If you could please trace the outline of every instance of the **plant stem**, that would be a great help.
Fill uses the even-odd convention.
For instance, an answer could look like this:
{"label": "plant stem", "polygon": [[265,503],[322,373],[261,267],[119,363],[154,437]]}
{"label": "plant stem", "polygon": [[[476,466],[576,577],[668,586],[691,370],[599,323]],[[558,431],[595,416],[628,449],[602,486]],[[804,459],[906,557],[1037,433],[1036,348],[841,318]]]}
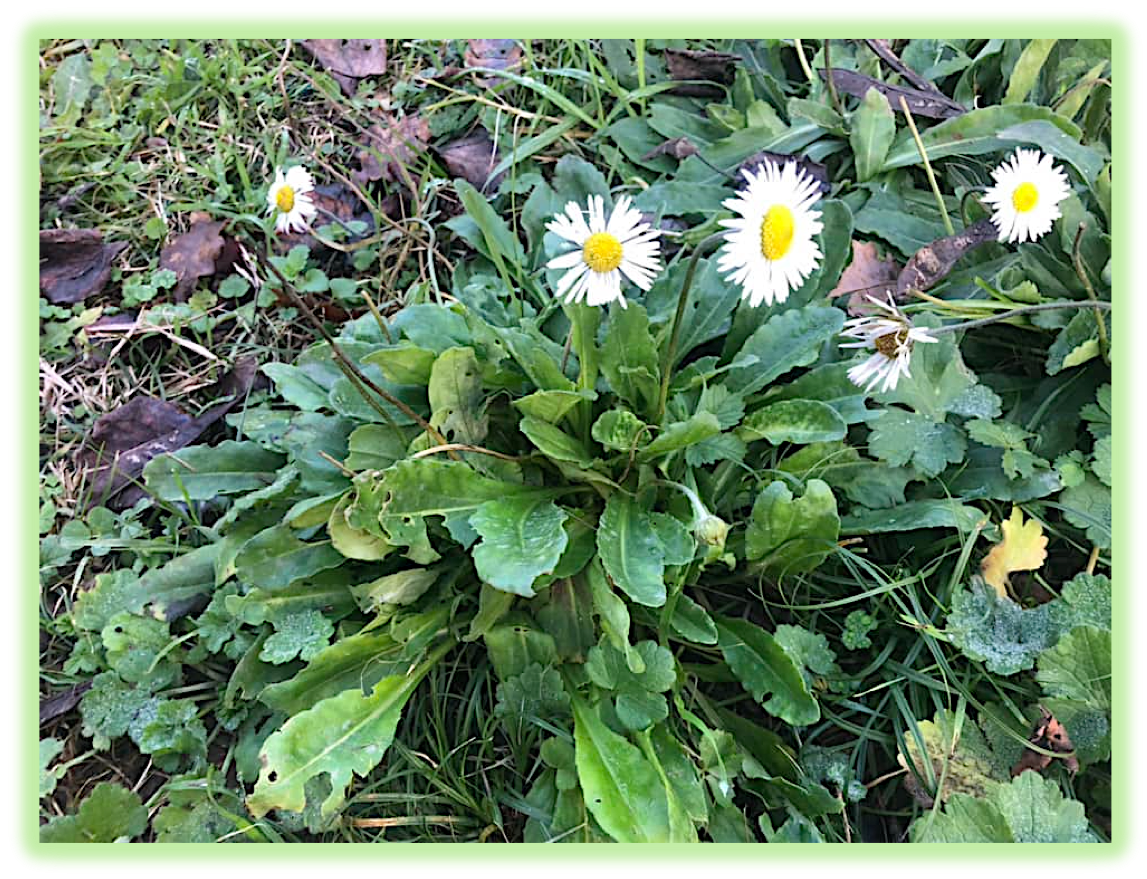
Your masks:
{"label": "plant stem", "polygon": [[810,83],[814,83],[815,79],[806,59],[804,53],[801,39],[794,39],[794,45],[800,65]]}
{"label": "plant stem", "polygon": [[844,112],[835,84],[830,57],[830,39],[825,39],[823,44],[824,56],[824,65],[826,76],[826,81],[832,103],[838,114],[844,117]]}
{"label": "plant stem", "polygon": [[671,374],[681,330],[683,314],[685,310],[696,269],[697,263],[701,255],[712,244],[723,240],[724,233],[720,232],[709,236],[697,244],[691,257],[681,290],[669,340],[661,365],[661,385],[655,422],[660,423],[665,411]]}
{"label": "plant stem", "polygon": [[1034,312],[1067,308],[1095,308],[1099,310],[1111,310],[1111,303],[1100,301],[1076,301],[1070,300],[1024,306],[1017,308],[988,317],[944,326],[939,328],[927,330],[932,335],[936,335],[964,330],[987,325],[1007,320],[1013,317]]}
{"label": "plant stem", "polygon": [[899,100],[902,109],[922,159],[928,181],[935,196],[947,234],[951,236],[955,234],[954,228],[949,217],[933,171],[919,133],[904,97],[901,95]]}
{"label": "plant stem", "polygon": [[1099,306],[1099,301],[1094,289],[1086,273],[1081,256],[1081,241],[1086,228],[1086,223],[1080,223],[1073,243],[1073,262],[1076,272],[1084,286],[1091,302],[1096,305],[1096,317],[1100,349],[1105,363],[1110,365],[1109,345],[1107,337],[1106,327]]}

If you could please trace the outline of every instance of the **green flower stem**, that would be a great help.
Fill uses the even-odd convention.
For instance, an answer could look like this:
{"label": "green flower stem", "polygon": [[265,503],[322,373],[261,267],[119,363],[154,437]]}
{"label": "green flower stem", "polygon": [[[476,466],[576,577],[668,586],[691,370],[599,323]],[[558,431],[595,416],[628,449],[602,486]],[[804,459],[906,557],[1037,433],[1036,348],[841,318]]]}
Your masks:
{"label": "green flower stem", "polygon": [[903,96],[900,96],[900,104],[923,162],[927,178],[935,196],[947,234],[951,236],[955,234],[954,228],[949,217],[933,171],[927,156],[926,150],[921,139],[913,118]]}
{"label": "green flower stem", "polygon": [[[565,312],[571,324],[569,345],[577,352],[579,363],[578,389],[594,390],[598,374],[598,354],[595,337],[600,319],[600,312],[597,308],[580,303],[565,306]],[[589,442],[592,417],[592,401],[584,400],[577,404],[577,428],[584,442]]]}
{"label": "green flower stem", "polygon": [[1067,308],[1094,308],[1098,310],[1111,310],[1111,303],[1097,300],[1093,301],[1080,301],[1068,300],[1024,306],[984,318],[947,325],[939,328],[928,330],[929,334],[936,335],[970,329],[1007,320],[1011,318],[1029,313]]}
{"label": "green flower stem", "polygon": [[672,367],[677,351],[683,316],[694,277],[697,263],[701,255],[713,244],[723,240],[725,233],[719,232],[705,238],[696,246],[690,260],[685,278],[683,282],[668,344],[661,363],[661,382],[658,405],[655,422],[660,423],[666,407]]}
{"label": "green flower stem", "polygon": [[1098,308],[1099,302],[1098,298],[1083,265],[1080,247],[1082,238],[1086,228],[1086,223],[1080,223],[1074,239],[1073,250],[1073,263],[1077,274],[1081,280],[1090,299],[1097,307],[1096,311],[1097,327],[1100,350],[1105,363],[1110,365],[1109,345],[1107,337],[1106,327],[1101,313]]}

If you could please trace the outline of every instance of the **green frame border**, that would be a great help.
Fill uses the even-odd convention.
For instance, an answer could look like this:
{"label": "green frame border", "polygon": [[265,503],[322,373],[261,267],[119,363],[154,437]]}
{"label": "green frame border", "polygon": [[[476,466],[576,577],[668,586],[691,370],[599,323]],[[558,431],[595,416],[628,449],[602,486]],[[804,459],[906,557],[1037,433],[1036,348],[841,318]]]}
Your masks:
{"label": "green frame border", "polygon": [[[812,38],[844,39],[864,31],[888,38],[910,38],[926,32],[958,36],[972,29],[1006,38],[1087,38],[1111,40],[1112,76],[1121,86],[1112,90],[1112,156],[1131,156],[1129,86],[1131,42],[1124,24],[1111,20],[997,21],[974,23],[959,19],[877,20],[770,20],[747,18],[660,21],[616,20],[603,24],[581,19],[519,21],[507,18],[456,20],[383,18],[364,20],[208,23],[185,19],[142,22],[46,19],[27,26],[20,40],[21,80],[18,92],[28,103],[19,108],[22,217],[38,210],[39,161],[38,68],[38,41],[81,32],[88,38],[127,39],[164,38],[175,32],[185,39],[258,38],[340,37],[350,30],[386,29],[388,39],[456,39],[426,36],[446,30],[492,37],[529,30],[533,39],[627,37],[645,30],[647,38],[721,38],[733,32],[805,31]],[[976,863],[995,861],[1030,862],[1101,860],[1106,864],[1130,854],[1132,823],[1130,680],[1132,674],[1130,597],[1122,585],[1130,580],[1131,493],[1124,483],[1130,469],[1130,379],[1122,322],[1112,327],[1114,466],[1124,478],[1112,481],[1113,536],[1112,569],[1121,572],[1113,596],[1113,663],[1122,673],[1113,681],[1112,762],[1124,770],[1112,774],[1112,842],[1098,846],[1037,848],[979,843],[912,846],[874,844],[806,849],[762,850],[756,847],[685,848],[668,844],[639,847],[581,847],[575,857],[594,861],[687,859],[690,863],[715,857],[743,861],[877,861],[892,857],[916,864],[933,861],[939,847],[953,861]],[[235,846],[220,848],[189,843],[95,850],[39,843],[38,807],[17,815],[19,838],[28,854],[40,863],[97,859],[119,862],[154,862],[190,854],[209,860],[242,863],[266,859],[311,861],[332,856],[327,844],[296,844],[288,848]],[[19,657],[38,669],[39,536],[38,528],[39,471],[23,466],[17,483],[28,505],[19,525],[18,594]],[[38,459],[39,425],[38,370],[38,300],[23,293],[16,302],[18,361],[24,365],[16,404],[27,425],[15,443],[21,461]],[[1133,175],[1132,161],[1121,167],[1122,184],[1112,191],[1112,225],[1121,231],[1112,241],[1112,300],[1123,313],[1129,307],[1127,285],[1132,277],[1128,241],[1134,240],[1127,186]],[[571,856],[565,847],[543,856],[544,845],[519,844],[512,847],[434,847],[432,854],[415,846],[390,847],[388,854],[405,862],[430,858],[445,861],[479,858],[486,864],[504,859],[550,861]],[[17,739],[26,755],[37,753],[39,692],[32,674],[25,673],[18,704],[25,714]],[[24,224],[20,291],[38,289],[38,225]],[[18,768],[18,803],[38,803],[38,768],[29,755]],[[335,857],[378,858],[372,849],[350,846]]]}

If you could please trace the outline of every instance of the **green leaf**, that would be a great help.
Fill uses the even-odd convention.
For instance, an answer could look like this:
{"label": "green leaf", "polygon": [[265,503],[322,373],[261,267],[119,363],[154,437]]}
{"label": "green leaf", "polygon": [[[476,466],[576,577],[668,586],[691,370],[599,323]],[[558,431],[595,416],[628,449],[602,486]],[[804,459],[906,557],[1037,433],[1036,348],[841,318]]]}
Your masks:
{"label": "green leaf", "polygon": [[952,608],[947,618],[945,631],[952,642],[970,658],[985,662],[988,671],[1007,676],[1032,667],[1038,655],[1054,644],[1058,633],[1052,623],[1048,604],[1025,610],[1009,598],[999,596],[993,587],[986,585],[980,578],[973,578],[972,589],[960,589],[953,597]]}
{"label": "green leaf", "polygon": [[379,681],[368,696],[356,688],[323,700],[311,708],[290,718],[283,727],[267,739],[259,753],[263,767],[253,793],[247,797],[247,807],[256,819],[273,809],[300,811],[307,805],[306,782],[320,773],[329,773],[332,793],[322,803],[321,814],[328,817],[339,807],[354,776],[364,777],[380,762],[391,742],[403,708],[421,680],[443,654],[440,650],[408,674],[388,676]]}
{"label": "green leaf", "polygon": [[300,540],[287,525],[276,525],[263,531],[245,543],[235,559],[236,572],[240,581],[270,591],[282,589],[299,580],[311,577],[322,571],[339,566],[345,561],[345,557],[329,543],[310,543]]}
{"label": "green leaf", "polygon": [[1111,490],[1090,474],[1086,474],[1082,483],[1063,490],[1059,497],[1059,501],[1063,508],[1064,518],[1073,525],[1086,531],[1087,539],[1093,544],[1101,548],[1111,547],[1112,529],[1112,507]]}
{"label": "green leaf", "polygon": [[527,597],[535,595],[532,585],[537,577],[553,571],[567,545],[568,538],[563,526],[568,514],[549,500],[528,498],[485,501],[470,517],[470,523],[483,539],[472,552],[479,578],[498,589]]}
{"label": "green leaf", "polygon": [[521,674],[510,677],[497,686],[497,699],[494,712],[511,731],[521,724],[536,719],[548,721],[570,716],[569,698],[564,689],[560,673],[556,670],[535,663],[528,666]]}
{"label": "green leaf", "polygon": [[[718,258],[699,259],[682,317],[674,368],[695,348],[723,335],[728,329],[731,315],[741,297],[740,287],[728,284],[718,269]],[[645,301],[652,321],[667,326],[674,315],[687,270],[687,260],[681,260],[666,270],[646,294]]]}
{"label": "green leaf", "polygon": [[642,641],[633,648],[640,658],[642,670],[636,673],[628,667],[625,655],[606,642],[590,648],[585,666],[586,672],[593,683],[614,693],[616,715],[623,727],[630,731],[643,730],[668,717],[668,704],[662,693],[672,687],[676,679],[675,662],[669,650],[651,641]]}
{"label": "green leaf", "polygon": [[651,461],[679,450],[699,443],[720,433],[720,426],[716,416],[708,412],[699,412],[686,420],[669,424],[665,428],[656,438],[638,452],[638,460],[644,462]]}
{"label": "green leaf", "polygon": [[812,632],[802,627],[790,625],[778,625],[774,632],[774,638],[802,671],[810,692],[827,683],[826,678],[832,679],[841,677],[841,670],[835,661],[836,655],[829,646],[825,635]]}
{"label": "green leaf", "polygon": [[148,617],[141,617],[122,612],[110,618],[101,633],[108,666],[126,682],[140,684],[153,691],[170,686],[179,679],[181,653],[171,650],[171,638],[167,623]]}
{"label": "green leaf", "polygon": [[595,459],[583,443],[552,424],[532,417],[523,417],[518,427],[542,453],[553,460],[571,463],[583,468],[589,468]]}
{"label": "green leaf", "polygon": [[557,425],[579,402],[596,400],[596,393],[588,389],[572,390],[542,390],[513,400],[511,404],[525,416]]}
{"label": "green leaf", "polygon": [[954,500],[931,500],[913,501],[890,508],[873,510],[857,509],[841,518],[841,534],[868,534],[907,531],[925,528],[955,528],[964,532],[971,532],[986,515],[975,507],[959,503]]}
{"label": "green leaf", "polygon": [[618,451],[631,451],[636,445],[639,437],[645,426],[633,413],[623,409],[612,409],[603,413],[592,425],[591,434],[594,439],[607,449]]}
{"label": "green leaf", "polygon": [[353,495],[348,492],[342,496],[331,511],[327,524],[327,530],[333,547],[344,557],[364,561],[378,561],[384,558],[395,549],[388,541],[369,532],[352,527],[347,520],[347,512],[353,501]]}
{"label": "green leaf", "polygon": [[807,366],[818,358],[822,345],[835,336],[843,326],[844,314],[839,309],[811,305],[798,309],[793,309],[773,316],[756,330],[745,342],[732,363],[756,358],[751,364],[736,366],[730,370],[724,384],[732,393],[747,396],[763,388],[777,378],[798,366]]}
{"label": "green leaf", "polygon": [[558,653],[553,637],[539,628],[536,624],[520,614],[508,616],[507,621],[488,629],[484,636],[484,641],[497,677],[503,681],[520,674],[531,664],[537,663],[543,666],[552,666],[558,664]]}
{"label": "green leaf", "polygon": [[793,574],[814,570],[835,549],[840,527],[835,498],[829,486],[818,478],[807,481],[804,495],[797,500],[783,481],[774,481],[757,495],[745,536],[745,556],[750,561],[761,561],[766,568],[779,574]]}
{"label": "green leaf", "polygon": [[855,161],[858,182],[865,182],[883,169],[885,158],[895,135],[895,118],[886,96],[875,88],[870,88],[865,95],[860,106],[852,115],[849,138]]}
{"label": "green leaf", "polygon": [[601,370],[615,393],[630,404],[635,411],[652,413],[659,397],[660,373],[657,350],[649,329],[649,319],[644,307],[638,303],[632,303],[624,308],[612,307],[601,350]]}
{"label": "green leaf", "polygon": [[94,83],[92,77],[92,63],[87,50],[77,52],[62,60],[51,77],[52,87],[55,99],[53,109],[57,126],[72,126],[78,121],[86,105]]}
{"label": "green leaf", "polygon": [[486,198],[473,186],[463,179],[455,179],[454,185],[468,216],[477,226],[481,233],[485,247],[478,247],[500,267],[507,258],[513,266],[525,266],[526,257],[520,242]]}
{"label": "green leaf", "polygon": [[[1011,127],[1035,121],[1046,121],[1078,142],[1080,130],[1068,120],[1061,117],[1048,108],[1026,104],[1008,106],[989,106],[946,120],[923,131],[920,138],[931,162],[951,156],[973,156],[1013,149],[1017,142],[1025,142],[1044,147],[1044,142],[1002,136],[1001,132]],[[884,164],[884,170],[921,164],[920,153],[909,131],[902,131],[892,146]]]}
{"label": "green leaf", "polygon": [[272,380],[279,395],[289,403],[304,411],[318,411],[328,407],[328,389],[315,381],[300,367],[289,364],[276,362],[262,365],[259,369]]}
{"label": "green leaf", "polygon": [[1112,667],[1111,640],[1110,632],[1088,626],[1079,626],[1063,636],[1054,647],[1042,653],[1038,658],[1036,677],[1048,695],[1078,702],[1109,715],[1111,707],[1112,683],[1111,679]]}
{"label": "green leaf", "polygon": [[847,432],[847,423],[831,406],[818,401],[797,399],[777,402],[755,411],[748,416],[736,434],[743,440],[749,442],[763,438],[773,445],[779,445],[784,442],[803,444],[843,439]]}
{"label": "green leaf", "polygon": [[771,402],[785,400],[814,400],[832,407],[848,425],[866,422],[871,415],[866,406],[867,395],[847,377],[849,363],[835,363],[814,368],[796,380],[784,386],[772,386],[766,393],[766,401]]}
{"label": "green leaf", "polygon": [[1064,798],[1056,782],[1033,771],[1027,771],[1014,778],[1007,784],[999,784],[992,788],[983,800],[963,794],[954,794],[943,813],[931,812],[914,821],[909,830],[911,842],[1013,842],[1026,843],[1069,842],[1097,842],[1096,837],[1090,832],[1082,803]]}
{"label": "green leaf", "polygon": [[266,639],[259,655],[261,660],[277,665],[289,662],[297,656],[305,661],[309,661],[327,647],[334,632],[334,625],[318,611],[313,609],[290,614],[282,619],[276,626],[276,631]]}
{"label": "green leaf", "polygon": [[478,444],[484,440],[488,431],[488,420],[484,412],[482,388],[482,370],[472,348],[451,348],[440,354],[434,362],[429,379],[428,395],[432,414],[429,422],[451,442]]}
{"label": "green leaf", "polygon": [[718,636],[718,646],[730,668],[741,684],[770,713],[795,726],[805,726],[816,722],[820,717],[819,705],[810,693],[800,670],[789,655],[773,636],[748,621],[719,616],[715,618]]}
{"label": "green leaf", "polygon": [[950,423],[934,421],[922,415],[890,408],[880,413],[870,424],[872,429],[869,439],[869,450],[873,455],[893,466],[913,465],[925,476],[936,476],[950,464],[962,461],[966,451],[966,442],[961,431]]}
{"label": "green leaf", "polygon": [[668,804],[666,793],[653,767],[637,747],[605,726],[592,708],[575,696],[571,701],[574,717],[574,736],[577,773],[587,808],[603,829],[615,840],[621,842],[669,842]]}
{"label": "green leaf", "polygon": [[381,577],[359,585],[351,586],[350,590],[359,606],[365,613],[376,613],[391,605],[409,605],[417,601],[435,583],[443,569],[439,566],[434,568],[412,568]]}
{"label": "green leaf", "polygon": [[261,488],[274,482],[279,469],[285,463],[282,455],[264,448],[256,442],[239,442],[227,440],[214,447],[202,446],[191,446],[180,450],[177,455],[160,455],[148,462],[143,471],[144,481],[149,491],[161,500],[175,502],[189,500],[210,500],[220,495],[241,493]]}
{"label": "green leaf", "polygon": [[430,383],[433,368],[437,356],[435,351],[405,342],[392,347],[384,348],[370,354],[363,358],[362,363],[377,365],[386,379],[397,384],[426,385]]}
{"label": "green leaf", "polygon": [[594,610],[599,618],[602,631],[614,648],[625,653],[628,669],[637,672],[642,671],[644,667],[640,654],[633,650],[629,642],[631,621],[626,603],[614,593],[604,573],[600,559],[593,559],[587,570],[587,579],[590,586]]}
{"label": "green leaf", "polygon": [[49,764],[64,750],[64,743],[53,738],[39,740],[40,779],[39,788],[39,795],[41,799],[53,793],[60,778],[66,770],[62,765],[49,770]]}
{"label": "green leaf", "polygon": [[647,511],[637,501],[616,492],[608,499],[598,527],[597,538],[598,551],[604,567],[612,581],[635,602],[652,607],[664,605],[666,594],[663,577],[664,563],[664,552],[652,519]]}
{"label": "green leaf", "polygon": [[[1063,370],[1080,365],[1100,355],[1098,322],[1095,312],[1090,309],[1079,309],[1068,324],[1058,335],[1048,350],[1046,370],[1049,375],[1055,375]],[[1105,315],[1103,319],[1110,338],[1110,318]]]}
{"label": "green leaf", "polygon": [[147,825],[148,813],[137,794],[117,784],[100,782],[80,805],[76,815],[56,817],[40,828],[40,841],[48,843],[110,843],[122,838],[130,839],[143,833]]}
{"label": "green leaf", "polygon": [[678,596],[673,616],[670,621],[670,626],[675,633],[688,641],[701,644],[714,644],[718,641],[715,623],[705,609],[682,592]]}
{"label": "green leaf", "polygon": [[1007,90],[1001,103],[1005,105],[1021,103],[1026,99],[1035,85],[1041,70],[1058,39],[1032,39],[1023,50],[1012,71]]}
{"label": "green leaf", "polygon": [[313,707],[321,701],[353,688],[368,692],[384,677],[402,673],[408,664],[397,655],[399,645],[384,630],[377,629],[342,637],[312,656],[305,667],[292,678],[268,685],[260,692],[258,699],[272,709],[289,716],[295,715]]}

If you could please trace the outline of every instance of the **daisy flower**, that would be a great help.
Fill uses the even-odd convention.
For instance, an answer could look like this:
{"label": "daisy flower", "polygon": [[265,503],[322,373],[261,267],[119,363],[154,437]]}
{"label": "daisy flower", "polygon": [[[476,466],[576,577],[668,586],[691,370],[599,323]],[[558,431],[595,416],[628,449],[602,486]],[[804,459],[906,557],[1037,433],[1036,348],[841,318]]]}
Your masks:
{"label": "daisy flower", "polygon": [[898,308],[889,291],[886,303],[873,296],[865,297],[881,311],[876,313],[847,321],[840,335],[859,340],[839,346],[843,348],[873,348],[874,352],[868,359],[848,370],[848,378],[856,385],[870,391],[883,380],[882,392],[895,389],[901,375],[910,377],[909,362],[914,342],[933,343],[938,341],[924,329],[916,327]]}
{"label": "daisy flower", "polygon": [[1062,215],[1057,204],[1072,193],[1065,171],[1054,165],[1051,156],[1043,155],[1037,150],[1016,149],[1016,153],[991,172],[995,183],[986,193],[984,200],[993,207],[992,221],[998,230],[998,241],[1034,241],[1051,229],[1054,221]]}
{"label": "daisy flower", "polygon": [[313,180],[309,172],[298,165],[285,170],[278,168],[274,180],[267,193],[268,213],[279,212],[275,222],[278,233],[301,232],[306,230],[310,219],[316,215],[316,208],[309,194],[314,190]]}
{"label": "daisy flower", "polygon": [[750,300],[751,305],[783,303],[791,290],[797,289],[819,264],[822,254],[813,236],[822,231],[821,212],[812,208],[820,197],[819,183],[790,160],[782,166],[767,160],[756,171],[744,170],[748,185],[733,199],[726,200],[723,205],[741,216],[721,223],[730,229],[719,257],[718,267],[728,280],[743,286],[742,297]]}
{"label": "daisy flower", "polygon": [[548,269],[568,269],[557,284],[556,295],[568,302],[585,302],[593,307],[617,300],[623,308],[627,304],[620,287],[623,276],[642,291],[648,291],[660,267],[660,232],[641,220],[641,213],[633,208],[629,196],[620,196],[607,220],[605,216],[603,200],[600,196],[590,196],[588,202],[588,223],[576,201],[570,203],[546,225],[547,230],[578,247],[547,262]]}

